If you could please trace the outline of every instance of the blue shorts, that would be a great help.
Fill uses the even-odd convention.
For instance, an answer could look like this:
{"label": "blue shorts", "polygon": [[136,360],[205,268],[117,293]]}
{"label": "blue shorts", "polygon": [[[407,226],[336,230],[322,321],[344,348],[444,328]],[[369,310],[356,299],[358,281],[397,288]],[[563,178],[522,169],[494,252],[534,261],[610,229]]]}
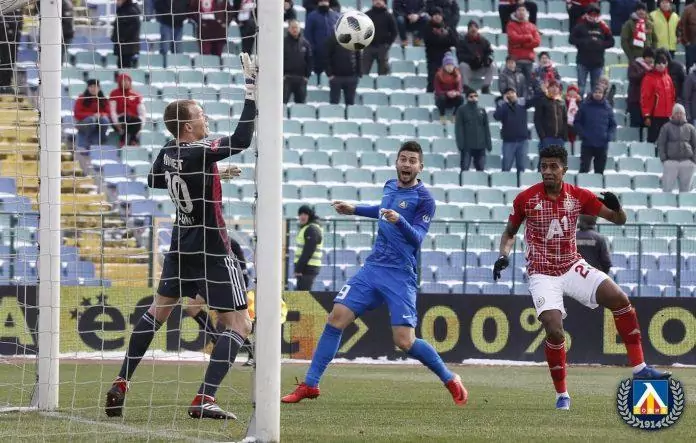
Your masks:
{"label": "blue shorts", "polygon": [[390,313],[391,326],[409,326],[415,328],[417,324],[416,297],[417,289],[417,281],[415,272],[402,269],[370,265],[368,263],[356,275],[349,279],[334,299],[334,303],[338,303],[346,306],[358,317],[363,313],[376,308],[386,303]]}

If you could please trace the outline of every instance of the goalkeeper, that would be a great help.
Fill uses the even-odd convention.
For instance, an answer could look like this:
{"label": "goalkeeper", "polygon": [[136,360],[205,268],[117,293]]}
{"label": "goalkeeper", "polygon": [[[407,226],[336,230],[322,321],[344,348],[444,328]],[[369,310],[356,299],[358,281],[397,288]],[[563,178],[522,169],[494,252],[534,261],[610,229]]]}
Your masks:
{"label": "goalkeeper", "polygon": [[236,419],[235,415],[219,407],[214,396],[253,327],[247,309],[247,300],[242,271],[230,255],[229,242],[222,212],[222,189],[217,163],[249,147],[254,133],[256,113],[255,81],[257,71],[255,61],[244,52],[241,57],[246,85],[245,102],[238,125],[231,136],[209,140],[208,120],[200,106],[194,100],[178,100],[168,104],[163,114],[167,129],[176,138],[167,143],[157,157],[148,176],[148,185],[153,188],[167,189],[177,210],[170,248],[165,257],[159,286],[152,305],[135,326],[121,369],[106,397],[106,415],[121,416],[129,381],[156,333],[183,295],[200,294],[211,309],[218,311],[218,319],[225,329],[217,337],[203,381],[188,410],[189,416],[195,418]]}

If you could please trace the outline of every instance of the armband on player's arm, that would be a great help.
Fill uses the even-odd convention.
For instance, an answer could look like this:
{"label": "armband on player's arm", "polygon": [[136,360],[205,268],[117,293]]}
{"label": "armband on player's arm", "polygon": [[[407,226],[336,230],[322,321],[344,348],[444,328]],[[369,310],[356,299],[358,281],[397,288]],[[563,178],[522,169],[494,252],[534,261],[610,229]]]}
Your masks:
{"label": "armband on player's arm", "polygon": [[362,205],[356,205],[354,215],[360,216],[369,218],[378,219],[380,214],[379,213],[379,205],[368,206]]}

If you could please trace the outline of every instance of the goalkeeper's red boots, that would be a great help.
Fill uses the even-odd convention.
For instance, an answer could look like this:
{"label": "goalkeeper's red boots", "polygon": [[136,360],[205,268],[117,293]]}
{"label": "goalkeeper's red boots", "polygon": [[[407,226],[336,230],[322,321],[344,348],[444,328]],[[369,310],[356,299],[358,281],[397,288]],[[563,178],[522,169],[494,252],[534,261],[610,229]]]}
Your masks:
{"label": "goalkeeper's red boots", "polygon": [[192,418],[198,419],[203,418],[236,420],[237,416],[230,412],[223,410],[216,402],[214,397],[203,394],[197,394],[191,404],[188,410],[188,414]]}
{"label": "goalkeeper's red boots", "polygon": [[113,383],[111,388],[107,393],[105,410],[107,417],[121,417],[123,406],[125,399],[125,395],[128,389],[128,381],[118,376]]}
{"label": "goalkeeper's red boots", "polygon": [[467,402],[468,398],[468,393],[466,389],[462,383],[460,375],[455,374],[454,377],[445,384],[446,387],[451,394],[455,403],[460,406],[464,406]]}
{"label": "goalkeeper's red boots", "polygon": [[318,387],[313,387],[309,386],[304,383],[300,383],[293,392],[281,398],[281,403],[297,403],[306,398],[311,399],[316,399],[320,395],[320,391]]}

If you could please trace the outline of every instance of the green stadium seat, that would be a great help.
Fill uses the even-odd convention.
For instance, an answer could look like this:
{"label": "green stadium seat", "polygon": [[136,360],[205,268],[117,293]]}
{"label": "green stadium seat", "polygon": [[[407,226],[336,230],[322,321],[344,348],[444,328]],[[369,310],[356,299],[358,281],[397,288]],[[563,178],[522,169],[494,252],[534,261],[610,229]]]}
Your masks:
{"label": "green stadium seat", "polygon": [[219,71],[214,72],[208,72],[205,76],[207,86],[208,85],[212,85],[220,87],[223,86],[228,86],[233,84],[233,76],[229,72]]}
{"label": "green stadium seat", "polygon": [[609,145],[608,156],[616,158],[617,157],[624,157],[628,156],[629,150],[628,144],[624,142],[610,142]]}
{"label": "green stadium seat", "polygon": [[576,181],[577,186],[593,190],[597,190],[604,189],[604,176],[601,174],[583,173],[578,174]]}
{"label": "green stadium seat", "polygon": [[339,169],[329,168],[322,168],[315,171],[315,178],[317,182],[325,184],[330,183],[336,184],[337,183],[345,183],[343,172]]}
{"label": "green stadium seat", "polygon": [[449,203],[460,204],[462,203],[476,205],[476,198],[475,191],[471,189],[461,188],[452,188],[446,190],[447,200],[445,200]]}
{"label": "green stadium seat", "polygon": [[639,239],[635,238],[615,237],[611,242],[612,252],[617,253],[626,253],[637,254],[639,247]]}
{"label": "green stadium seat", "polygon": [[431,145],[431,149],[433,153],[439,153],[443,154],[450,153],[454,153],[458,152],[455,140],[448,138],[440,138],[433,140]]}
{"label": "green stadium seat", "polygon": [[425,137],[440,138],[444,137],[444,133],[442,125],[438,123],[421,123],[417,125],[418,137]]}
{"label": "green stadium seat", "polygon": [[347,119],[356,122],[360,122],[367,121],[371,122],[374,121],[374,112],[371,108],[367,106],[357,105],[347,106]]}
{"label": "green stadium seat", "polygon": [[308,89],[307,94],[307,103],[328,103],[330,99],[330,94],[329,90]]}
{"label": "green stadium seat", "polygon": [[378,76],[375,81],[375,89],[382,90],[401,90],[403,86],[401,78],[389,75],[384,76]]}
{"label": "green stadium seat", "polygon": [[[295,185],[286,183],[284,183],[282,189],[283,199],[299,199],[299,187]],[[224,189],[223,192],[224,194]]]}
{"label": "green stadium seat", "polygon": [[218,92],[215,88],[207,86],[197,86],[190,88],[190,93],[191,97],[195,97],[196,100],[203,103],[210,102],[219,102]]}
{"label": "green stadium seat", "polygon": [[302,133],[302,125],[299,121],[286,119],[283,122],[283,133],[286,135],[290,134],[294,134],[301,135]]}
{"label": "green stadium seat", "polygon": [[327,152],[319,151],[307,151],[302,154],[301,158],[301,162],[303,166],[311,165],[314,166],[330,166],[330,157]]}
{"label": "green stadium seat", "polygon": [[439,169],[445,169],[445,157],[441,154],[425,153],[423,156],[423,161],[425,168],[430,169],[434,168]]}
{"label": "green stadium seat", "polygon": [[435,186],[430,186],[432,187],[428,187],[428,191],[429,191],[431,195],[436,201],[445,203],[446,201],[447,203],[446,196],[446,189]]}
{"label": "green stadium seat", "polygon": [[415,128],[412,124],[402,123],[393,123],[389,125],[389,132],[391,136],[406,137],[411,138],[416,137],[416,132]]}
{"label": "green stadium seat", "polygon": [[[431,115],[429,110],[424,108],[414,107],[408,107],[404,109],[403,116],[403,121],[420,121],[431,122]],[[440,133],[443,133],[441,126],[440,128]]]}
{"label": "green stadium seat", "polygon": [[[494,235],[500,235],[504,226],[510,214],[510,210],[511,206],[493,206],[491,209],[491,219],[501,223],[498,225],[492,225],[494,228],[488,229],[486,233],[490,233]],[[511,203],[508,204],[511,205]]]}
{"label": "green stadium seat", "polygon": [[344,236],[344,242],[345,248],[350,249],[370,249],[373,243],[373,239],[371,234],[361,233],[349,233]]}
{"label": "green stadium seat", "polygon": [[402,113],[401,109],[396,107],[390,106],[380,106],[376,108],[375,115],[375,119],[380,122],[385,121],[383,122],[402,121]]}
{"label": "green stadium seat", "polygon": [[221,70],[221,60],[218,56],[214,55],[204,55],[200,54],[193,57],[193,65],[195,69],[211,71],[214,70]]}
{"label": "green stadium seat", "polygon": [[289,107],[289,117],[292,119],[317,119],[317,109],[313,106],[305,104],[294,104]]}
{"label": "green stadium seat", "polygon": [[321,120],[330,121],[340,120],[344,120],[346,114],[345,107],[341,105],[324,104],[318,106],[317,109],[318,118]]}
{"label": "green stadium seat", "polygon": [[672,224],[677,224],[681,225],[694,223],[694,215],[693,211],[689,210],[681,209],[670,209],[665,212],[665,218],[667,223]]}
{"label": "green stadium seat", "polygon": [[392,92],[389,97],[389,104],[392,106],[397,106],[402,107],[406,110],[417,106],[416,101],[416,97],[414,94],[406,92]]}
{"label": "green stadium seat", "polygon": [[344,135],[349,136],[358,136],[360,133],[360,126],[357,122],[351,121],[338,121],[340,122],[335,122],[331,125],[332,129],[332,132],[334,136]]}
{"label": "green stadium seat", "polygon": [[325,121],[319,120],[308,120],[303,123],[303,135],[319,135],[326,136],[331,134],[331,127],[329,123]]}
{"label": "green stadium seat", "polygon": [[433,244],[434,250],[456,250],[458,251],[462,249],[462,239],[459,235],[451,234],[439,234],[434,236]]}
{"label": "green stadium seat", "polygon": [[359,168],[349,169],[344,172],[345,178],[346,183],[358,184],[365,183],[373,183],[373,175],[371,171],[366,169]]}
{"label": "green stadium seat", "polygon": [[513,202],[516,197],[521,191],[519,188],[517,189],[511,189],[504,191],[505,195],[505,201],[508,206],[512,207]]}
{"label": "green stadium seat", "polygon": [[679,207],[682,208],[696,208],[696,193],[681,193],[678,195]]}
{"label": "green stadium seat", "polygon": [[652,174],[663,174],[663,166],[661,160],[658,158],[645,158],[645,172]]}
{"label": "green stadium seat", "polygon": [[633,192],[629,191],[620,194],[619,196],[623,206],[629,207],[642,208],[648,208],[648,194],[644,192]]}
{"label": "green stadium seat", "polygon": [[487,235],[473,234],[469,233],[466,237],[463,242],[466,246],[466,251],[492,251],[492,242],[491,238]]}
{"label": "green stadium seat", "polygon": [[613,192],[624,192],[632,189],[632,184],[630,175],[620,174],[611,174],[604,176],[604,186],[607,190],[611,190]]}
{"label": "green stadium seat", "polygon": [[364,152],[373,152],[373,142],[370,138],[364,137],[350,137],[345,140],[344,145],[344,149],[348,152],[357,152],[355,153]]}
{"label": "green stadium seat", "polygon": [[399,140],[395,139],[385,138],[378,138],[375,142],[375,150],[379,152],[397,152],[401,144]]}
{"label": "green stadium seat", "polygon": [[367,76],[363,76],[359,78],[358,88],[362,90],[363,89],[375,89],[375,83],[374,78]]}
{"label": "green stadium seat", "polygon": [[297,151],[289,149],[285,149],[283,152],[283,163],[295,166],[299,166],[301,163],[300,157],[300,153]]}
{"label": "green stadium seat", "polygon": [[389,98],[386,93],[382,92],[364,92],[362,95],[362,104],[369,106],[389,106]]}
{"label": "green stadium seat", "polygon": [[415,89],[420,90],[425,90],[427,87],[427,78],[424,76],[406,76],[403,78],[404,90],[411,90]]}
{"label": "green stadium seat", "polygon": [[639,190],[647,190],[654,191],[660,189],[660,178],[656,175],[635,175],[633,178],[634,189]]}
{"label": "green stadium seat", "polygon": [[523,172],[520,176],[520,187],[525,188],[533,185],[541,181],[539,173],[535,172]]}
{"label": "green stadium seat", "polygon": [[369,136],[376,137],[387,137],[388,133],[388,127],[385,123],[377,122],[368,122],[360,124],[360,133],[365,137]]}
{"label": "green stadium seat", "polygon": [[337,137],[319,137],[316,141],[317,150],[326,152],[335,151],[344,151],[344,143],[342,139]]}
{"label": "green stadium seat", "polygon": [[149,145],[153,145],[159,147],[163,146],[168,140],[168,136],[158,132],[147,132],[143,131],[140,135],[140,144],[145,146]]}
{"label": "green stadium seat", "polygon": [[381,168],[387,166],[387,156],[380,152],[362,152],[360,158],[360,166],[364,168]]}
{"label": "green stadium seat", "polygon": [[358,190],[361,201],[381,201],[383,196],[383,188],[376,186],[370,186],[366,187],[360,187]]}
{"label": "green stadium seat", "polygon": [[358,193],[358,189],[353,186],[332,186],[329,190],[330,196],[330,200],[358,201],[360,200]]}
{"label": "green stadium seat", "polygon": [[659,207],[676,208],[678,205],[677,196],[676,194],[660,192],[661,193],[656,193],[650,194],[650,206],[654,208]]}
{"label": "green stadium seat", "polygon": [[[638,128],[626,127],[621,127],[617,129],[617,140],[629,141],[636,140],[639,138]],[[615,103],[615,107],[619,105]]]}
{"label": "green stadium seat", "polygon": [[653,208],[643,208],[641,209],[637,209],[636,214],[636,219],[638,223],[654,224],[657,223],[664,223],[664,215],[662,210]]}
{"label": "green stadium seat", "polygon": [[167,86],[162,88],[162,96],[165,101],[169,101],[185,99],[189,99],[190,97],[189,88],[185,86]]}
{"label": "green stadium seat", "polygon": [[[672,254],[676,254],[677,248],[677,242],[680,242],[679,248],[681,254],[687,254],[691,255],[696,254],[696,240],[686,238],[682,238],[680,241],[674,238],[669,240],[669,250]],[[690,270],[693,272],[693,269]]]}
{"label": "green stadium seat", "polygon": [[180,69],[185,69],[189,70],[192,68],[192,64],[191,57],[185,54],[170,54],[172,53],[166,55],[166,65],[169,70],[174,71]]}
{"label": "green stadium seat", "polygon": [[398,61],[402,61],[404,58],[404,53],[403,48],[397,45],[392,45],[389,49],[388,55],[390,60],[393,60],[392,64]]}
{"label": "green stadium seat", "polygon": [[482,206],[499,205],[504,205],[504,196],[503,192],[499,189],[480,189],[476,192],[477,196],[477,203]]}
{"label": "green stadium seat", "polygon": [[300,196],[300,200],[328,200],[328,189],[325,185],[317,184],[311,185],[305,185],[299,188]]}
{"label": "green stadium seat", "polygon": [[488,175],[486,172],[478,171],[461,171],[461,182],[462,186],[487,187],[489,187],[488,180]]}
{"label": "green stadium seat", "polygon": [[517,188],[517,173],[511,172],[494,172],[490,174],[491,182],[491,187],[502,189],[507,188]]}
{"label": "green stadium seat", "polygon": [[[411,61],[400,60],[392,60],[390,66],[392,74],[401,74],[416,75],[416,69],[415,64]],[[395,47],[401,52],[403,50],[399,47]],[[390,57],[391,55],[391,49],[395,49],[393,46],[390,50]],[[400,57],[403,57],[402,53]]]}
{"label": "green stadium seat", "polygon": [[644,160],[639,158],[628,157],[618,158],[618,168],[620,172],[645,172]]}
{"label": "green stadium seat", "polygon": [[170,86],[178,86],[176,75],[176,73],[171,71],[154,71],[150,73],[150,85],[159,87]]}
{"label": "green stadium seat", "polygon": [[286,138],[287,142],[287,147],[290,149],[303,151],[308,150],[315,150],[315,139],[311,137],[307,136],[290,136]]}
{"label": "green stadium seat", "polygon": [[452,154],[447,154],[445,160],[445,165],[446,169],[460,169],[461,165],[461,155],[457,153],[450,153]]}
{"label": "green stadium seat", "polygon": [[245,219],[253,217],[253,212],[252,207],[250,203],[240,202],[227,202],[225,205],[225,216],[231,216],[235,218],[240,218]]}
{"label": "green stadium seat", "polygon": [[314,173],[311,168],[299,167],[290,167],[285,169],[286,181],[291,182],[314,182],[315,180]]}
{"label": "green stadium seat", "polygon": [[630,145],[630,156],[634,157],[653,158],[655,157],[655,146],[653,143],[643,142],[632,142]]}
{"label": "green stadium seat", "polygon": [[79,52],[74,55],[73,63],[76,67],[81,69],[85,69],[89,71],[94,71],[98,67],[104,66],[104,59],[102,55],[96,52],[87,51],[85,52]]}
{"label": "green stadium seat", "polygon": [[669,244],[667,239],[661,238],[645,238],[640,240],[641,250],[643,254],[661,254],[665,253],[669,251]]}
{"label": "green stadium seat", "polygon": [[423,47],[408,46],[404,48],[404,59],[406,60],[418,62],[426,59],[425,54],[425,48]]}
{"label": "green stadium seat", "polygon": [[435,106],[434,97],[432,93],[421,93],[417,95],[417,102],[419,107],[433,107]]}
{"label": "green stadium seat", "polygon": [[[460,186],[459,177],[459,171],[454,171],[442,170],[444,171],[439,171],[435,174],[433,174],[433,180],[432,182],[433,186],[449,187]],[[426,165],[427,168],[427,162]]]}
{"label": "green stadium seat", "polygon": [[490,208],[481,206],[465,206],[462,210],[462,216],[463,220],[468,221],[484,221],[491,220],[491,213]]}
{"label": "green stadium seat", "polygon": [[333,152],[331,156],[331,164],[334,168],[339,167],[345,167],[358,168],[358,159],[356,153],[341,151]]}

